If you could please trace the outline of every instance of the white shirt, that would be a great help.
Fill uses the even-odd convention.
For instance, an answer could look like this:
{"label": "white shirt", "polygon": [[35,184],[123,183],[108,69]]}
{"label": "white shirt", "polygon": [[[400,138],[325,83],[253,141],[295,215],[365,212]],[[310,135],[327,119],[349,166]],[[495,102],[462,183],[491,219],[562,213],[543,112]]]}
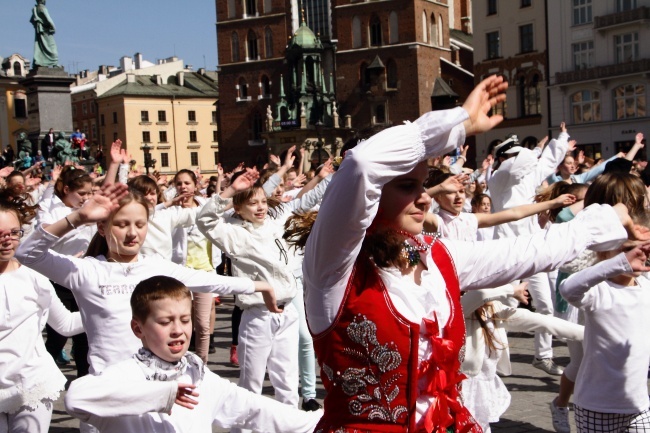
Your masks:
{"label": "white shirt", "polygon": [[89,360],[91,373],[96,374],[101,372],[106,366],[126,359],[141,346],[140,342],[134,335],[130,327],[131,313],[130,302],[131,294],[138,283],[143,280],[158,275],[165,275],[177,279],[194,291],[226,294],[254,292],[254,284],[250,279],[219,276],[214,273],[193,270],[155,256],[139,257],[137,261],[132,263],[107,262],[105,256],[80,258],[61,255],[48,249],[60,239],[45,231],[40,225],[23,242],[15,255],[23,263],[63,286],[71,289],[79,306],[83,323],[89,340]]}
{"label": "white shirt", "polygon": [[631,273],[631,268],[623,252],[615,257],[573,274],[561,283],[560,292],[569,303],[583,310],[585,322],[584,356],[577,377],[573,403],[591,411],[608,413],[631,414],[647,410],[650,405],[648,396],[647,375],[650,359],[650,340],[647,335],[650,328],[650,281],[645,274],[637,277],[635,286],[621,286],[606,279],[624,273]]}
{"label": "white shirt", "polygon": [[[77,255],[80,253],[85,253],[92,238],[97,231],[97,224],[87,224],[72,230],[62,237],[51,247],[53,251],[66,255]],[[48,199],[40,201],[40,208],[37,217],[38,224],[51,224],[64,218],[75,210],[65,205],[59,197],[54,194]]]}
{"label": "white shirt", "polygon": [[55,293],[51,283],[43,276],[24,266],[17,269],[0,275],[0,413],[12,413],[25,406],[35,409],[42,399],[56,400],[67,381],[45,348],[42,335],[46,322],[62,335],[70,336],[83,332],[79,313],[70,313],[63,305]]}
{"label": "white shirt", "polygon": [[149,222],[147,235],[141,249],[141,253],[146,256],[159,254],[163,259],[172,260],[173,248],[173,241],[172,234],[177,227],[188,227],[194,224],[197,212],[197,209],[191,208],[184,208],[177,206],[170,206],[172,207],[150,210]]}

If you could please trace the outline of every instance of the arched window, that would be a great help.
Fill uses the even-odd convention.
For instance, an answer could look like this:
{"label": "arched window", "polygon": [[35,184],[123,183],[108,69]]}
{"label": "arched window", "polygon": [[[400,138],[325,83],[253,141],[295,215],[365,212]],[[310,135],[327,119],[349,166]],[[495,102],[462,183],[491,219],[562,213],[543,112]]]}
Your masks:
{"label": "arched window", "polygon": [[238,87],[238,96],[240,100],[247,100],[248,98],[248,86],[245,79],[242,76],[239,80],[237,87]]}
{"label": "arched window", "polygon": [[252,114],[250,120],[250,136],[251,140],[256,140],[256,141],[261,139],[261,134],[263,131],[263,121],[262,116],[260,112],[256,110]]}
{"label": "arched window", "polygon": [[539,78],[539,74],[533,74],[528,80],[523,76],[520,77],[518,82],[520,103],[520,113],[524,116],[528,116],[541,114],[541,99]]}
{"label": "arched window", "polygon": [[618,87],[613,90],[614,108],[614,115],[617,120],[622,119],[646,116],[646,106],[645,85],[638,83],[636,84],[625,84]]}
{"label": "arched window", "polygon": [[16,61],[13,63],[13,67],[14,75],[17,76],[22,76],[22,67],[20,63],[21,62]]}
{"label": "arched window", "polygon": [[360,86],[362,89],[366,89],[369,85],[369,80],[367,68],[368,64],[366,62],[362,62],[359,69],[359,82]]}
{"label": "arched window", "polygon": [[268,13],[272,12],[272,0],[264,0],[264,13]]}
{"label": "arched window", "polygon": [[352,20],[352,46],[353,48],[357,48],[361,47],[361,22],[358,16],[354,16]]}
{"label": "arched window", "polygon": [[571,105],[574,123],[586,123],[600,121],[601,119],[600,106],[600,92],[595,90],[585,90],[574,93],[571,97]]}
{"label": "arched window", "polygon": [[436,46],[437,46],[438,36],[437,26],[436,19],[434,14],[432,14],[430,18],[430,30],[429,34],[430,40],[431,45]]}
{"label": "arched window", "polygon": [[382,46],[382,36],[381,21],[377,15],[373,14],[370,21],[369,28],[369,36],[370,46]]}
{"label": "arched window", "polygon": [[437,25],[437,42],[438,40],[437,46],[441,46],[440,47],[444,46],[443,27],[443,20],[442,15],[439,15],[439,19]]}
{"label": "arched window", "polygon": [[265,54],[266,58],[269,58],[273,57],[273,34],[271,29],[267,27],[265,30]]}
{"label": "arched window", "polygon": [[424,43],[428,43],[428,39],[429,29],[428,22],[426,14],[423,10],[422,15],[422,33],[423,41]]}
{"label": "arched window", "polygon": [[244,0],[244,14],[248,16],[255,16],[257,13],[257,0]]}
{"label": "arched window", "polygon": [[391,11],[389,18],[389,43],[393,44],[399,42],[399,33],[398,16],[395,11]]}
{"label": "arched window", "polygon": [[398,79],[397,64],[393,59],[389,59],[386,64],[386,80],[387,88],[392,89],[396,89],[398,86]]}
{"label": "arched window", "polygon": [[231,36],[232,60],[234,62],[239,62],[240,60],[240,55],[239,38],[237,33],[233,32]]}
{"label": "arched window", "polygon": [[314,68],[314,59],[310,56],[305,59],[304,64],[305,71],[306,75],[306,80],[307,80],[305,84],[309,86],[314,86],[315,71]]}
{"label": "arched window", "polygon": [[247,60],[258,60],[259,57],[258,54],[257,36],[252,29],[248,31],[247,40]]}
{"label": "arched window", "polygon": [[260,92],[263,98],[270,98],[271,96],[271,83],[269,79],[266,75],[263,75],[261,79],[260,86]]}
{"label": "arched window", "polygon": [[234,18],[236,15],[236,1],[234,0],[228,0],[227,6],[228,10],[227,12],[228,14],[228,18]]}

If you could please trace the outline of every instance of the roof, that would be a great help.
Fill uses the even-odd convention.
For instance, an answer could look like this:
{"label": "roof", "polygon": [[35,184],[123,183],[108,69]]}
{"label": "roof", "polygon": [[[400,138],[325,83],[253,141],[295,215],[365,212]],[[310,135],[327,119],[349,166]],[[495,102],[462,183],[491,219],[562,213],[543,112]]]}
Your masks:
{"label": "roof", "polygon": [[432,97],[453,97],[457,98],[459,95],[455,93],[443,79],[438,76],[435,81],[433,90]]}
{"label": "roof", "polygon": [[194,72],[184,73],[184,86],[178,86],[176,76],[170,76],[166,83],[158,85],[156,76],[142,75],[134,75],[130,83],[128,79],[106,92],[100,97],[102,98],[120,95],[125,96],[164,97],[166,98],[171,96],[189,98],[212,97],[218,97],[218,89],[217,82],[211,79]]}
{"label": "roof", "polygon": [[376,56],[373,60],[370,65],[367,66],[367,69],[385,69],[385,66],[377,54]]}
{"label": "roof", "polygon": [[320,40],[307,25],[303,18],[302,23],[293,36],[290,43],[290,47],[299,47],[307,49],[312,48],[322,48],[322,44]]}
{"label": "roof", "polygon": [[472,35],[456,29],[450,29],[450,38],[458,41],[468,46],[469,47],[473,47],[473,37]]}

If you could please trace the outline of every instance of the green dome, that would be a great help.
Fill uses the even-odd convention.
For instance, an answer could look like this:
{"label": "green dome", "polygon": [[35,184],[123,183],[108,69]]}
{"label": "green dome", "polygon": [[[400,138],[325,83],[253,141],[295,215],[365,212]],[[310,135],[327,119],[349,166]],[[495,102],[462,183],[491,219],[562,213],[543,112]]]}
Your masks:
{"label": "green dome", "polygon": [[291,46],[298,46],[304,48],[322,48],[322,45],[320,41],[313,32],[306,24],[303,20],[301,25],[294,35],[291,42]]}

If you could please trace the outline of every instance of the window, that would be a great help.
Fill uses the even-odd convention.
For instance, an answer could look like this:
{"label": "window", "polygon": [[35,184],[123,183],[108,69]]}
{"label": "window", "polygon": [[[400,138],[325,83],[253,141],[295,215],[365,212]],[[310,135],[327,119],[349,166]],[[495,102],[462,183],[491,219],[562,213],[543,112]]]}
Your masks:
{"label": "window", "polygon": [[218,131],[212,131],[212,136],[213,134],[212,141],[214,142],[218,142]]}
{"label": "window", "polygon": [[142,131],[142,140],[144,143],[148,143],[151,142],[150,136],[150,132],[148,131]]}
{"label": "window", "polygon": [[165,131],[159,131],[159,142],[163,143],[167,143],[167,132]]}
{"label": "window", "polygon": [[493,15],[497,14],[497,0],[487,0],[487,15]]}
{"label": "window", "polygon": [[271,84],[269,78],[265,75],[263,75],[261,81],[260,86],[261,96],[264,98],[271,98]]}
{"label": "window", "polygon": [[[197,142],[197,132],[195,131],[189,131],[189,141],[192,142]],[[197,164],[192,164],[195,165]]]}
{"label": "window", "polygon": [[593,49],[593,41],[584,41],[586,42],[576,43],[572,45],[573,57],[574,69],[577,70],[591,68],[593,65],[593,60],[594,56]]}
{"label": "window", "polygon": [[211,123],[213,124],[217,124],[218,122],[217,111],[215,110],[214,109],[211,113],[211,119],[212,119]]}
{"label": "window", "polygon": [[239,83],[237,86],[238,92],[238,99],[241,100],[247,100],[248,98],[248,86],[244,78],[242,78],[244,77],[240,78]]}
{"label": "window", "polygon": [[270,28],[266,28],[265,31],[265,54],[266,58],[270,58],[273,57],[273,36],[272,32]]}
{"label": "window", "polygon": [[22,69],[21,65],[17,60],[13,65],[13,71],[15,76],[22,76]]}
{"label": "window", "polygon": [[258,55],[257,36],[253,30],[249,30],[247,37],[247,60],[258,60]]}
{"label": "window", "polygon": [[386,64],[386,80],[387,88],[392,89],[396,89],[398,86],[398,77],[397,64],[393,59],[389,59]]}
{"label": "window", "polygon": [[573,117],[573,122],[577,124],[582,123],[596,122],[601,120],[600,107],[600,95],[598,91],[584,90],[571,95],[571,101]]}
{"label": "window", "polygon": [[118,122],[118,117],[117,112],[113,112],[112,114],[113,124],[117,124]]}
{"label": "window", "polygon": [[377,15],[373,15],[370,21],[369,30],[370,42],[370,46],[382,46],[382,33],[381,24],[380,20]]}
{"label": "window", "polygon": [[263,124],[262,115],[257,111],[255,111],[250,119],[250,136],[251,140],[257,141],[261,140],[261,134],[263,131]]}
{"label": "window", "polygon": [[615,35],[616,60],[618,64],[637,60],[639,59],[638,32],[633,33],[631,33],[620,35]]}
{"label": "window", "polygon": [[615,107],[615,111],[614,115],[617,120],[638,117],[646,117],[646,107],[645,86],[642,84],[627,84],[615,88],[613,92]]}
{"label": "window", "polygon": [[257,0],[244,0],[244,5],[245,7],[244,14],[248,16],[253,16],[257,14],[257,8],[256,6]]}
{"label": "window", "polygon": [[73,104],[71,107],[72,111],[72,116],[73,118],[76,117],[77,114],[76,105]]}
{"label": "window", "polygon": [[169,157],[168,153],[164,152],[160,154],[161,160],[161,166],[164,167],[169,167]]}
{"label": "window", "polygon": [[499,31],[491,32],[486,34],[487,50],[487,55],[488,59],[492,59],[500,57],[500,42]]}
{"label": "window", "polygon": [[188,121],[191,122],[195,122],[196,120],[196,112],[194,110],[190,110],[189,112],[188,110]]}
{"label": "window", "polygon": [[386,122],[386,108],[385,104],[379,104],[375,106],[374,107],[373,124],[385,124]]}
{"label": "window", "polygon": [[357,48],[361,47],[362,42],[361,41],[361,22],[358,16],[354,16],[352,22],[352,46],[353,48]]}
{"label": "window", "polygon": [[234,18],[236,15],[236,0],[228,0],[227,6],[228,12],[227,10],[228,16],[228,18]]}
{"label": "window", "polygon": [[94,102],[92,102],[89,104],[90,108],[90,113],[93,114],[95,113],[95,106]]}
{"label": "window", "polygon": [[617,11],[619,12],[632,10],[637,8],[637,1],[635,0],[617,0]]}
{"label": "window", "polygon": [[426,12],[422,11],[422,33],[423,41],[424,43],[428,43],[428,35],[430,30],[428,26],[428,22]]}
{"label": "window", "polygon": [[115,132],[113,134],[113,142],[115,142],[118,138],[118,134],[119,133]]}
{"label": "window", "polygon": [[440,47],[444,46],[444,41],[443,36],[444,38],[443,31],[444,27],[442,15],[439,15],[439,19],[437,25],[437,34],[438,42],[437,46],[441,46]]}
{"label": "window", "polygon": [[492,115],[500,115],[506,118],[507,108],[507,101],[504,101],[497,103],[493,108],[490,113],[490,117]]}
{"label": "window", "polygon": [[105,118],[104,114],[101,114],[100,117],[100,126],[105,126]]}
{"label": "window", "polygon": [[429,36],[431,45],[437,46],[438,36],[437,38],[437,33],[438,33],[436,20],[435,15],[432,14],[430,20],[430,34]]}
{"label": "window", "polygon": [[540,90],[539,75],[535,74],[527,81],[524,76],[519,79],[520,114],[524,116],[528,116],[539,115],[541,112],[541,99]]}
{"label": "window", "polygon": [[100,140],[102,147],[106,146],[106,139],[105,134],[101,134]]}
{"label": "window", "polygon": [[579,25],[593,22],[592,21],[592,0],[573,0],[573,25]]}
{"label": "window", "polygon": [[94,121],[91,125],[91,139],[95,139],[97,137],[98,131],[97,126],[95,122]]}
{"label": "window", "polygon": [[519,27],[519,35],[520,49],[520,53],[527,53],[533,51],[534,47],[533,24],[528,24]]}
{"label": "window", "polygon": [[197,166],[199,165],[198,158],[198,152],[190,152],[190,160],[191,160],[190,164],[193,166]]}
{"label": "window", "polygon": [[148,111],[141,111],[141,122],[149,122],[149,115]]}
{"label": "window", "polygon": [[391,11],[389,18],[389,43],[393,44],[399,42],[399,33],[398,16],[395,11]]}
{"label": "window", "polygon": [[264,13],[268,13],[272,12],[272,0],[264,0],[263,6],[264,8]]}
{"label": "window", "polygon": [[167,121],[166,116],[166,111],[164,110],[159,110],[158,113],[158,121],[161,122],[165,122]]}
{"label": "window", "polygon": [[87,107],[87,103],[83,102],[85,103],[82,103],[82,113],[83,115],[87,115],[88,111]]}
{"label": "window", "polygon": [[231,36],[231,40],[232,60],[234,62],[239,62],[240,60],[240,55],[239,38],[238,34],[234,31]]}
{"label": "window", "polygon": [[24,95],[20,95],[23,97],[18,97],[14,99],[14,112],[15,118],[20,118],[22,119],[27,117],[27,101],[24,97]]}
{"label": "window", "polygon": [[218,151],[214,151],[214,165],[218,165],[219,163],[219,153]]}
{"label": "window", "polygon": [[520,6],[521,8],[528,7],[532,6],[532,0],[521,0],[521,4]]}

